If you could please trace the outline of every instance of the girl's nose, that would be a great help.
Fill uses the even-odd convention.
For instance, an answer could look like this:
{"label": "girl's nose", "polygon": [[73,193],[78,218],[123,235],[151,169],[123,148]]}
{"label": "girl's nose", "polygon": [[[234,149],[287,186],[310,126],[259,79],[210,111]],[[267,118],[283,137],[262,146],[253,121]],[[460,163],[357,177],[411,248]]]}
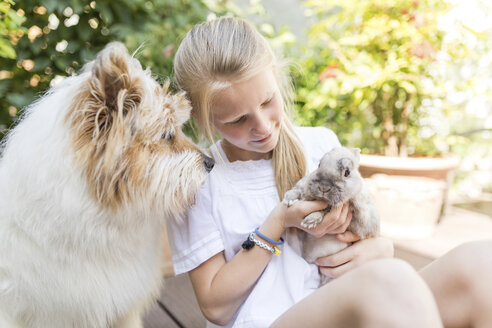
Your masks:
{"label": "girl's nose", "polygon": [[261,112],[257,112],[254,118],[253,122],[252,131],[253,135],[263,137],[270,133],[271,131],[271,123],[267,116]]}

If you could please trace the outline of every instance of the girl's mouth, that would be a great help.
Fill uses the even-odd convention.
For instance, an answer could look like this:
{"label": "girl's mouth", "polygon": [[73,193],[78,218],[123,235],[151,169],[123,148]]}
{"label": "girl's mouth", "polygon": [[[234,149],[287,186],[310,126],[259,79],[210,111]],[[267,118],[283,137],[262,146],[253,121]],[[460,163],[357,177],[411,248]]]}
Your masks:
{"label": "girl's mouth", "polygon": [[272,136],[272,133],[269,134],[269,135],[264,138],[259,140],[258,140],[252,142],[257,143],[259,144],[264,143],[270,140]]}

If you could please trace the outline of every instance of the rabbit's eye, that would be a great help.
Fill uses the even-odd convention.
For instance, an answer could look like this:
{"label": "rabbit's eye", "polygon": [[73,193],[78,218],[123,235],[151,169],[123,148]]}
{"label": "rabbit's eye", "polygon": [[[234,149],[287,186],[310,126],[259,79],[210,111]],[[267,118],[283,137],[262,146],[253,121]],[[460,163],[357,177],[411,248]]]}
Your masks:
{"label": "rabbit's eye", "polygon": [[350,170],[348,169],[346,169],[344,173],[344,176],[347,177],[350,175]]}

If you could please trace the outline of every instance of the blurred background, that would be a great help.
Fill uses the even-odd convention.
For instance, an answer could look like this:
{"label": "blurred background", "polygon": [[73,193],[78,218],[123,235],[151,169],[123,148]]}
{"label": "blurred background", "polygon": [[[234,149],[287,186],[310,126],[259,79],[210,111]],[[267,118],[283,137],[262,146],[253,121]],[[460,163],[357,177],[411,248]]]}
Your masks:
{"label": "blurred background", "polygon": [[0,138],[4,137],[22,114],[23,108],[39,97],[50,87],[69,75],[76,74],[110,41],[121,40],[145,66],[149,67],[160,81],[172,76],[172,61],[180,40],[194,24],[223,15],[246,17],[264,34],[277,52],[292,62],[292,75],[296,90],[296,122],[301,125],[327,126],[336,133],[344,145],[362,148],[362,153],[403,158],[454,158],[456,162],[447,177],[446,198],[492,217],[492,5],[489,0],[314,0],[310,1],[290,0],[122,0],[118,1],[106,0],[85,1],[79,0],[0,0]]}

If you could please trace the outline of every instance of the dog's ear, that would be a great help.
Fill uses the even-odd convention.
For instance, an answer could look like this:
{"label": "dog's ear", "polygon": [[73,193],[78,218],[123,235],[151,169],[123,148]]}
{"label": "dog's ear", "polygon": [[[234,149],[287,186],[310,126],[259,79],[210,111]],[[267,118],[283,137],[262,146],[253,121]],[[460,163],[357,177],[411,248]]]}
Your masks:
{"label": "dog's ear", "polygon": [[[135,59],[130,56],[123,44],[114,42],[107,45],[98,55],[91,67],[91,71],[86,83],[83,83],[73,101],[73,109],[69,114],[69,119],[74,129],[74,143],[76,152],[80,152],[80,156],[87,160],[91,156],[99,157],[93,161],[103,158],[104,166],[117,161],[119,157],[130,144],[135,132],[131,125],[134,112],[138,109],[143,98],[144,87],[142,79],[141,68]],[[95,153],[91,150],[95,146]]]}
{"label": "dog's ear", "polygon": [[112,42],[107,45],[98,55],[92,67],[92,75],[89,83],[88,98],[84,100],[82,107],[85,107],[85,119],[90,127],[92,121],[92,138],[99,143],[107,143],[106,157],[119,156],[128,145],[134,133],[134,129],[127,124],[133,120],[126,117],[137,112],[143,98],[143,84],[139,72],[141,68],[138,62],[129,55],[125,46],[118,42]]}
{"label": "dog's ear", "polygon": [[191,105],[185,93],[187,92],[181,91],[173,95],[168,94],[170,82],[168,78],[164,83],[162,89],[163,94],[168,96],[165,106],[169,106],[174,114],[175,119],[175,123],[179,128],[189,119],[191,110]]}
{"label": "dog's ear", "polygon": [[133,68],[134,63],[125,46],[118,42],[112,42],[107,45],[98,55],[92,68],[93,79],[92,86],[102,104],[106,107],[110,115],[117,113],[124,116],[131,110],[137,107],[141,101],[141,91],[139,79],[133,76],[130,72]]}
{"label": "dog's ear", "polygon": [[190,102],[186,96],[186,92],[180,92],[172,96],[177,106],[175,112],[176,122],[178,126],[181,126],[188,121],[190,117],[190,113],[192,108]]}

